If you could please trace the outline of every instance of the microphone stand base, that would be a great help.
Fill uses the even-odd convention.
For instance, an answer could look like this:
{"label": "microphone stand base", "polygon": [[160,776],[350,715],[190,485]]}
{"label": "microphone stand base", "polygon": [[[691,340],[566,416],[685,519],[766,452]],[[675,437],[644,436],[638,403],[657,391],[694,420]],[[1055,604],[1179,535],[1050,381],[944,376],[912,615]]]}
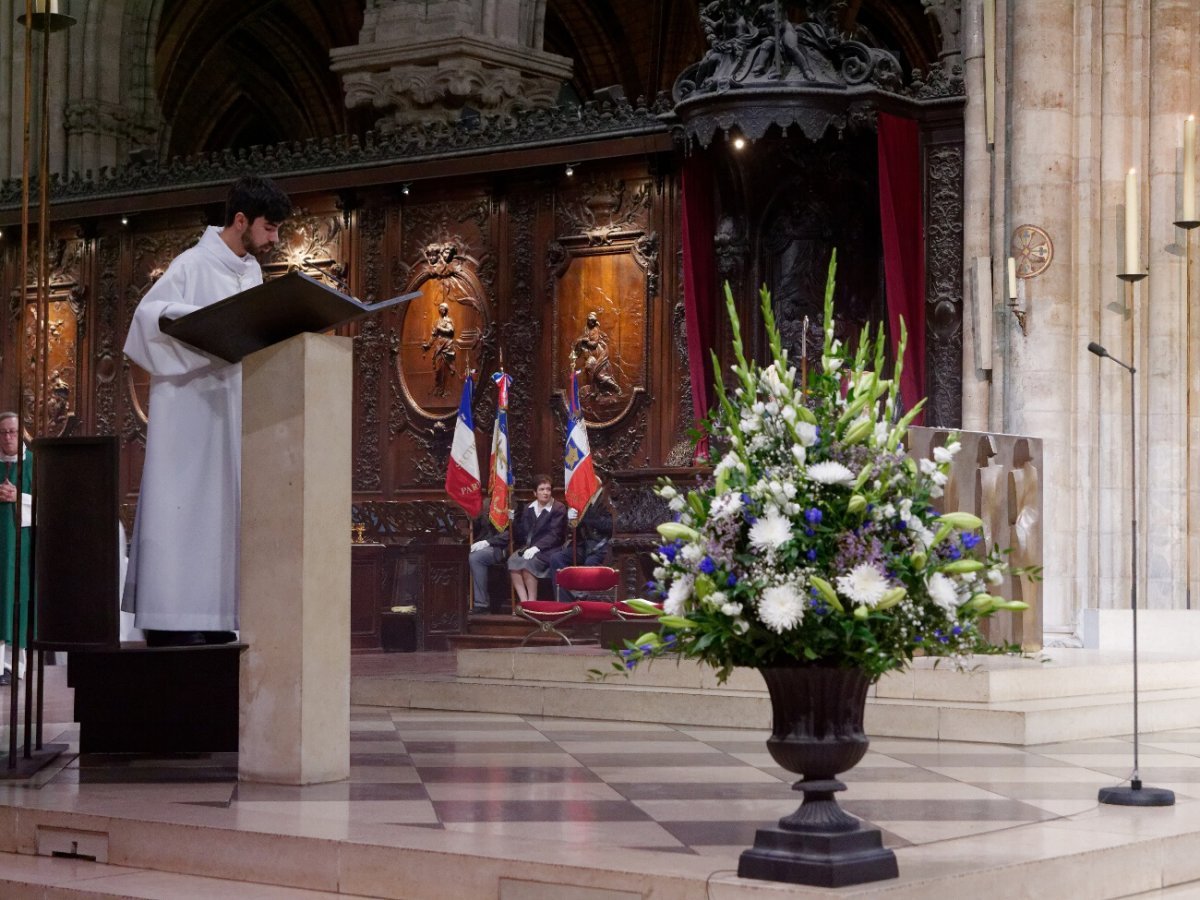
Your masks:
{"label": "microphone stand base", "polygon": [[1173,806],[1175,802],[1175,794],[1172,790],[1149,787],[1142,787],[1140,783],[1135,786],[1124,786],[1103,788],[1099,790],[1098,799],[1101,804],[1124,806],[1149,807],[1158,807]]}

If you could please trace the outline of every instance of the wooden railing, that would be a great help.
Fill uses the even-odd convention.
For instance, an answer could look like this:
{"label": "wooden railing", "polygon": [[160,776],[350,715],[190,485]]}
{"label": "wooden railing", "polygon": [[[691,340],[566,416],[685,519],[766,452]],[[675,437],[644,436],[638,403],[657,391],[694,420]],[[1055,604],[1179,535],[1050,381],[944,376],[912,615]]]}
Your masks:
{"label": "wooden railing", "polygon": [[[1042,444],[1039,438],[1008,434],[962,431],[956,433],[962,445],[952,465],[940,508],[973,513],[983,519],[986,545],[1009,549],[1012,567],[1042,567]],[[1041,582],[1029,577],[1008,575],[995,592],[1030,605],[1025,612],[1001,612],[988,620],[984,632],[991,640],[1017,643],[1027,650],[1039,650],[1042,644],[1042,605]],[[914,427],[909,431],[909,453],[916,459],[932,457],[934,448],[944,445],[953,432],[949,429]]]}

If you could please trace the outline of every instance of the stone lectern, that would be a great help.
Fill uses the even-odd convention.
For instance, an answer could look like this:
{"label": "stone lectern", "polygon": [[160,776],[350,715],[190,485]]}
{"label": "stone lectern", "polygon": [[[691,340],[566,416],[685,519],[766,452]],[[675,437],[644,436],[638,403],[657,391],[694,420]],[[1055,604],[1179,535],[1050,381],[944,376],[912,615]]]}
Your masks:
{"label": "stone lectern", "polygon": [[290,274],[162,326],[165,332],[224,359],[243,362],[240,569],[240,635],[247,646],[240,669],[239,712],[239,779],[297,785],[343,780],[349,775],[350,604],[352,339],[315,333],[412,296],[368,307],[303,275]]}

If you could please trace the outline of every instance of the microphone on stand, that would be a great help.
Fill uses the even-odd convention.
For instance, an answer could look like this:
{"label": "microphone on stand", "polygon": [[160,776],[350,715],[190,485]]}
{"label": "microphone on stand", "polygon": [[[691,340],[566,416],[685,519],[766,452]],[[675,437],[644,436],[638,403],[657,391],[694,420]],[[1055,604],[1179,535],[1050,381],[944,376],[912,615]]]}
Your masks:
{"label": "microphone on stand", "polygon": [[1129,806],[1172,806],[1175,802],[1175,794],[1169,789],[1143,787],[1139,769],[1138,668],[1137,563],[1138,550],[1137,505],[1136,410],[1136,385],[1133,380],[1136,369],[1110,355],[1102,345],[1093,341],[1086,348],[1097,357],[1106,358],[1127,370],[1130,375],[1130,439],[1131,471],[1131,589],[1133,688],[1134,763],[1129,787],[1119,786],[1099,789],[1099,803]]}

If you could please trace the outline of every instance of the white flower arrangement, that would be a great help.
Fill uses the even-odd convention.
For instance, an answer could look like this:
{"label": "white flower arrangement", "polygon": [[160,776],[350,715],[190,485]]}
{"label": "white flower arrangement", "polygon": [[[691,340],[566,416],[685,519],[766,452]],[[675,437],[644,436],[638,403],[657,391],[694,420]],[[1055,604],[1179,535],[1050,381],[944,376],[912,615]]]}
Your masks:
{"label": "white flower arrangement", "polygon": [[[677,520],[658,527],[664,542],[655,555],[653,591],[664,602],[660,629],[627,644],[614,665],[623,671],[663,653],[678,653],[712,663],[722,681],[734,667],[806,663],[860,667],[873,679],[907,664],[916,652],[959,657],[982,652],[1018,652],[1018,647],[989,644],[977,623],[995,611],[1027,608],[986,591],[1001,580],[1007,567],[1002,552],[983,548],[978,517],[960,512],[938,513],[931,501],[941,496],[959,442],[952,440],[918,463],[906,456],[902,440],[924,401],[901,415],[898,392],[900,361],[885,379],[885,340],[881,327],[874,340],[865,328],[853,355],[834,338],[832,299],[836,257],[831,261],[825,297],[825,337],[821,366],[800,376],[783,347],[765,288],[760,303],[772,358],[766,367],[746,360],[732,296],[726,285],[726,299],[734,336],[736,386],[731,392],[717,379],[718,406],[708,421],[709,440],[720,450],[710,483],[689,492],[665,481],[658,490]],[[657,610],[650,602],[634,600],[630,604],[647,612]],[[898,360],[903,359],[904,331],[902,322]]]}

